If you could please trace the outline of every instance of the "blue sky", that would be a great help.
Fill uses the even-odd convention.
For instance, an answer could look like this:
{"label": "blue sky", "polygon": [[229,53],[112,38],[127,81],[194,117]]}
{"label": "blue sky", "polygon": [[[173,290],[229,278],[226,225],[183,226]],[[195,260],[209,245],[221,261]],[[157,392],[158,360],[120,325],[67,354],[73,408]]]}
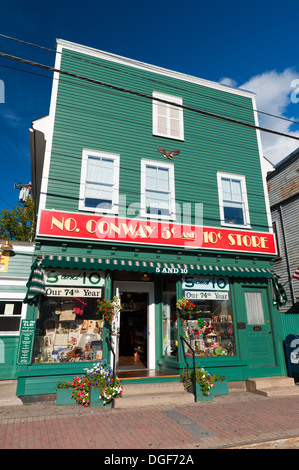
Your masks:
{"label": "blue sky", "polygon": [[[114,1],[92,0],[85,2],[75,0],[71,1],[1,0],[0,34],[9,36],[54,49],[57,37],[199,77],[257,92],[257,109],[299,122],[299,80],[298,21],[299,5],[297,0],[264,0],[245,2],[235,1],[167,0],[141,0]],[[1,171],[0,210],[18,205],[19,191],[14,189],[14,183],[27,183],[31,180],[28,130],[33,120],[48,114],[52,82],[50,73],[0,57],[0,84],[4,84],[4,103],[0,96],[0,151]],[[54,53],[45,51],[0,37],[0,51],[54,67]],[[264,154],[274,165],[299,146],[299,141],[263,133],[262,138]],[[260,125],[299,137],[299,124],[260,115]],[[26,70],[22,72],[8,67]]]}

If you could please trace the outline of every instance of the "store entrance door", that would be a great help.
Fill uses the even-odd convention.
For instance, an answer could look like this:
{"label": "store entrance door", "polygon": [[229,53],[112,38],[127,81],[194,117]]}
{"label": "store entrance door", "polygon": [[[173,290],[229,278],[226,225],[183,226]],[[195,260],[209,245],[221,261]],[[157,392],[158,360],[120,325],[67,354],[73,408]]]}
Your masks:
{"label": "store entrance door", "polygon": [[116,355],[117,370],[155,369],[155,314],[154,291],[154,284],[150,282],[139,282],[115,281],[113,286],[114,294],[118,296],[122,308],[116,316],[113,327],[114,335],[112,339]]}
{"label": "store entrance door", "polygon": [[147,293],[126,292],[121,294],[121,304],[122,308],[120,314],[119,345],[119,360],[118,364],[119,368],[130,368],[132,365],[135,368],[147,368],[147,317],[148,297]]}
{"label": "store entrance door", "polygon": [[254,369],[266,367],[275,367],[276,365],[275,352],[271,322],[267,296],[266,288],[250,287],[243,287],[244,303],[246,315],[247,344],[248,350],[249,367]]}

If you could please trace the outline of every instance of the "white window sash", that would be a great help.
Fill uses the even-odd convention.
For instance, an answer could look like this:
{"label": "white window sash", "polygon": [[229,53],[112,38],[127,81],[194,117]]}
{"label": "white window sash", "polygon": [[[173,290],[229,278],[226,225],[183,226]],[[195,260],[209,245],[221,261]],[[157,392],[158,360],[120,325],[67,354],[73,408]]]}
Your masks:
{"label": "white window sash", "polygon": [[[90,211],[100,213],[117,214],[119,209],[119,168],[120,156],[116,154],[86,149],[83,149],[82,156],[81,176],[79,200],[79,210]],[[94,178],[90,175],[88,181],[87,178],[88,158],[91,157],[100,158],[113,161],[113,181],[109,176],[109,171],[107,174],[108,182],[101,181],[97,181],[98,176],[95,171]],[[96,207],[90,207],[86,205],[86,195],[101,194],[102,191],[102,195],[111,193],[112,204],[112,208]]]}
{"label": "white window sash", "polygon": [[[141,209],[140,213],[142,217],[159,219],[174,220],[176,219],[175,212],[175,193],[174,170],[174,165],[170,163],[154,161],[146,159],[142,159],[141,162]],[[169,172],[169,187],[167,191],[164,191],[159,189],[153,190],[146,187],[146,171],[147,167],[154,167],[163,169],[167,169]],[[169,195],[169,215],[163,214],[164,215],[149,213],[146,212],[146,193],[151,191],[156,194],[160,192],[160,193],[165,195]]]}
{"label": "white window sash", "polygon": [[[217,176],[218,192],[219,200],[220,220],[222,226],[235,227],[251,228],[250,221],[248,201],[247,197],[246,184],[246,180],[245,176],[236,174],[217,172]],[[223,179],[234,180],[240,182],[241,188],[241,200],[234,199],[230,200],[224,198],[223,183]],[[231,223],[225,222],[224,207],[230,207],[228,206],[234,207],[238,207],[242,208],[244,224]]]}
{"label": "white window sash", "polygon": [[247,321],[248,325],[255,325],[253,324],[261,325],[265,324],[264,310],[263,307],[262,296],[261,292],[244,292],[245,300],[247,317]]}
{"label": "white window sash", "polygon": [[167,103],[163,103],[159,101],[153,100],[153,134],[178,140],[184,140],[184,132],[183,113],[183,109],[179,107],[175,107],[175,104],[183,105],[183,101],[182,98],[154,91],[152,97],[167,101],[170,103],[174,103],[174,107],[173,105]]}

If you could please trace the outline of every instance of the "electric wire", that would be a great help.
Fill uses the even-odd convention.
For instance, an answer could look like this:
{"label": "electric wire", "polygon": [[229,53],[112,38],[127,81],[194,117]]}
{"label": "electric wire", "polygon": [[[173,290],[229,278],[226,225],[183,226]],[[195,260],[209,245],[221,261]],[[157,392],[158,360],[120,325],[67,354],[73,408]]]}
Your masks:
{"label": "electric wire", "polygon": [[88,77],[87,77],[64,70],[57,69],[53,67],[25,59],[1,52],[0,51],[0,56],[12,60],[25,64],[54,72],[60,74],[75,78],[76,79],[82,80],[125,93],[131,94],[135,96],[139,96],[147,99],[152,100],[177,107],[216,119],[223,120],[238,125],[284,137],[293,139],[299,141],[299,137],[273,130],[235,119],[188,106],[181,104],[175,103],[171,101],[151,96],[141,92],[125,88]]}
{"label": "electric wire", "polygon": [[[65,52],[65,50],[61,52],[54,49],[39,45],[16,38],[11,37],[0,33],[0,37],[1,37],[34,47],[51,52],[62,55],[94,65],[116,71],[116,72],[125,74],[133,76],[139,78],[137,74],[130,72],[118,69],[114,67],[102,64],[93,60],[87,59],[81,56],[75,56],[72,54]],[[219,102],[227,104],[233,106],[252,111],[271,117],[289,122],[295,124],[299,124],[299,122],[285,117],[276,115],[262,111],[257,109],[253,109],[243,105],[235,103],[222,99],[185,89],[185,88],[167,83],[168,87],[200,96]],[[145,77],[146,80],[152,82],[163,85],[165,85],[165,83],[161,81],[147,77]],[[110,53],[105,52],[106,55]]]}

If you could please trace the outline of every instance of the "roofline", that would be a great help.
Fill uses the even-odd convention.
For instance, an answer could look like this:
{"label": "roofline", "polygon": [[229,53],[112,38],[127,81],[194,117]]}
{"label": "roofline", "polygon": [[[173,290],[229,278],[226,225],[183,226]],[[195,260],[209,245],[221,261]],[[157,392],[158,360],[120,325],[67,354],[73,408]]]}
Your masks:
{"label": "roofline", "polygon": [[298,148],[284,158],[274,166],[274,170],[267,176],[267,179],[270,179],[274,177],[281,171],[293,162],[294,159],[295,161],[298,157],[299,159],[299,148]]}
{"label": "roofline", "polygon": [[59,45],[61,49],[65,48],[74,51],[117,63],[133,67],[151,72],[170,77],[182,80],[196,84],[208,87],[229,93],[247,97],[252,99],[256,93],[225,85],[219,83],[178,72],[132,59],[97,49],[61,39],[56,39],[56,49]]}

